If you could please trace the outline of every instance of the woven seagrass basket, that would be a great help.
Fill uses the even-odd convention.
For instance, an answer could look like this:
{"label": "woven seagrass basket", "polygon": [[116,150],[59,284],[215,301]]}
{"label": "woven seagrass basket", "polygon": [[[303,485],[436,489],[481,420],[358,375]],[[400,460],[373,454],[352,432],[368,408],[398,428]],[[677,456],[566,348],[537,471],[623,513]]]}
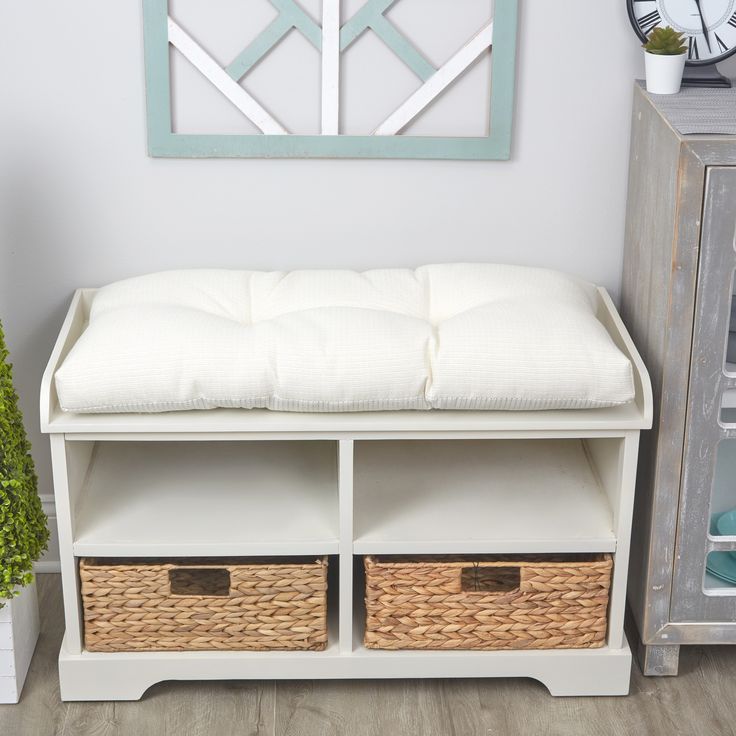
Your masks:
{"label": "woven seagrass basket", "polygon": [[326,612],[327,558],[307,561],[253,560],[121,560],[84,558],[79,566],[84,614],[85,648],[90,651],[243,650],[323,650],[327,643]]}
{"label": "woven seagrass basket", "polygon": [[593,555],[571,555],[542,558],[529,556],[441,557],[365,557],[367,621],[364,646],[376,649],[480,649],[485,650],[594,648],[603,646],[607,628],[607,613],[613,558],[607,554]]}

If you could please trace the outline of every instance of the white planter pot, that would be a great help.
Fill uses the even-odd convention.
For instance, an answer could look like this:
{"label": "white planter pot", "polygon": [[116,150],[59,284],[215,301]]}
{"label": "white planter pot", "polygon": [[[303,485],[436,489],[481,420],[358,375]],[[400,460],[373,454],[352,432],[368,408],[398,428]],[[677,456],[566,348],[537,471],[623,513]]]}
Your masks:
{"label": "white planter pot", "polygon": [[654,94],[674,94],[679,92],[681,84],[687,54],[673,55],[663,55],[653,54],[645,51],[646,87],[647,91]]}
{"label": "white planter pot", "polygon": [[22,689],[39,634],[39,615],[35,580],[31,585],[23,589],[20,595],[5,604],[0,610],[0,703],[17,703]]}

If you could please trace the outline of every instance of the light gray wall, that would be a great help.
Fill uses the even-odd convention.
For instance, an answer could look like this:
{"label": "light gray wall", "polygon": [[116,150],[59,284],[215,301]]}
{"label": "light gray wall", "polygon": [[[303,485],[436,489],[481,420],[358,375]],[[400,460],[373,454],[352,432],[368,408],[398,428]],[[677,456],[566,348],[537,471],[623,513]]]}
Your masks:
{"label": "light gray wall", "polygon": [[429,262],[469,260],[545,265],[574,272],[618,292],[621,266],[631,90],[633,78],[641,75],[641,51],[628,23],[624,0],[521,0],[516,118],[511,162],[228,160],[151,160],[146,155],[140,0],[0,0],[0,311],[15,364],[16,379],[39,470],[42,494],[51,492],[47,441],[38,434],[37,394],[41,374],[74,287],[101,284],[146,271],[202,266],[256,268],[411,266]]}

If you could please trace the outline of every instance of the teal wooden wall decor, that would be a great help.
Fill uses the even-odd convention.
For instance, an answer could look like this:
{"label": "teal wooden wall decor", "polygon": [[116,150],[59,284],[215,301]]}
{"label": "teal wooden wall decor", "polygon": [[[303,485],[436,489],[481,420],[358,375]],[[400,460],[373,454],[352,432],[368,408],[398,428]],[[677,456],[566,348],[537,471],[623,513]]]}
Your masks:
{"label": "teal wooden wall decor", "polygon": [[[495,0],[493,16],[467,43],[438,68],[384,15],[398,0],[368,0],[345,24],[340,21],[340,0],[322,0],[321,26],[294,0],[268,0],[278,13],[275,19],[226,65],[222,65],[169,14],[169,0],[143,0],[144,33],[149,155],[156,157],[263,157],[469,159],[485,160],[509,159],[512,127],[517,23],[517,0]],[[369,135],[340,135],[340,56],[367,30],[371,31],[420,79],[421,85]],[[241,84],[255,65],[295,28],[321,56],[321,123],[319,135],[293,134]],[[491,56],[490,89],[490,113],[486,136],[448,137],[402,134],[403,130],[489,49]],[[249,135],[180,133],[172,130],[171,47],[190,63],[261,132]]]}

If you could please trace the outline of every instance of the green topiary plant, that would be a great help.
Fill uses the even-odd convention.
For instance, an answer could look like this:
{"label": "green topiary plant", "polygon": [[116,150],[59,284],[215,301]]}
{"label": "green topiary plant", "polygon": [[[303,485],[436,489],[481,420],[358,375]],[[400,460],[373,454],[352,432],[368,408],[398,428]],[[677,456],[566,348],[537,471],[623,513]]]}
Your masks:
{"label": "green topiary plant", "polygon": [[652,32],[647,41],[642,47],[649,53],[660,55],[679,55],[683,53],[687,50],[684,40],[684,36],[671,27],[656,27]]}
{"label": "green topiary plant", "polygon": [[30,584],[33,580],[32,569],[33,564],[47,547],[48,535],[47,522],[37,491],[37,479],[28,441],[12,380],[12,366],[7,362],[8,352],[5,345],[3,329],[0,323],[0,608],[6,600],[19,594],[19,587]]}

